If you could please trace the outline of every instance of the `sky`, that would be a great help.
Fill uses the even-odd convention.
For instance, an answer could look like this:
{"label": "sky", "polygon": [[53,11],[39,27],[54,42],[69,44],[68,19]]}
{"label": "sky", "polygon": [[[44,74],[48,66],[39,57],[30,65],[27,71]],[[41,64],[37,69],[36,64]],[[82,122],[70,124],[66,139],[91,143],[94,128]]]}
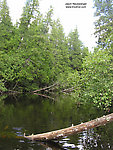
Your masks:
{"label": "sky", "polygon": [[[41,12],[45,13],[46,12],[49,10],[51,4],[53,6],[54,12],[54,19],[55,19],[59,18],[66,34],[67,35],[76,28],[78,29],[79,37],[79,39],[83,42],[84,46],[88,47],[90,51],[93,51],[93,47],[97,46],[96,45],[96,40],[93,33],[94,33],[95,30],[93,29],[95,28],[94,23],[95,19],[94,14],[95,10],[93,7],[93,0],[39,0]],[[10,14],[14,23],[21,17],[23,5],[24,7],[25,5],[26,0],[7,0],[10,12]],[[85,8],[77,8],[80,6],[85,6]],[[85,2],[85,5],[81,5],[76,3],[80,3],[84,4]],[[66,8],[66,6],[72,7],[70,8]]]}

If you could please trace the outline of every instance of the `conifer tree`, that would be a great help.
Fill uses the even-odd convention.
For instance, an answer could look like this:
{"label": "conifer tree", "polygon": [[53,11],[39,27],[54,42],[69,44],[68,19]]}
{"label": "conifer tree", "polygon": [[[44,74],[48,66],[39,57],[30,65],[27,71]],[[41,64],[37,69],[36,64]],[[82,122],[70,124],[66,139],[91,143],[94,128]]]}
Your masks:
{"label": "conifer tree", "polygon": [[[67,40],[64,33],[63,28],[59,20],[59,19],[55,21],[54,20],[52,27],[50,35],[50,41],[52,44],[52,52],[54,56],[54,62],[56,69],[57,71],[57,69],[61,71],[61,70],[64,71],[67,69],[69,58],[69,56],[67,44]],[[59,71],[58,72],[59,74]]]}
{"label": "conifer tree", "polygon": [[21,33],[22,34],[26,33],[30,25],[34,19],[36,16],[37,18],[37,16],[39,12],[39,4],[38,0],[31,0],[27,1],[26,5],[23,9],[22,18],[21,16],[20,22],[20,26],[19,26]]}
{"label": "conifer tree", "polygon": [[[111,48],[111,52],[112,51],[113,45],[113,1],[111,0],[94,0],[94,6],[96,9],[95,16],[99,17],[98,18],[96,22],[95,23],[96,30],[95,34],[98,38],[98,43],[100,47],[101,44],[102,48],[102,49]],[[113,52],[112,53],[113,55]]]}
{"label": "conifer tree", "polygon": [[8,50],[12,49],[13,45],[13,43],[11,41],[13,34],[13,29],[14,29],[12,24],[10,15],[9,14],[9,10],[6,0],[4,0],[1,2],[0,17],[0,50]]}
{"label": "conifer tree", "polygon": [[70,32],[68,36],[68,45],[70,57],[70,62],[71,60],[70,67],[72,67],[73,69],[80,70],[81,69],[82,61],[82,43],[79,39],[78,30],[76,29],[73,30],[75,31]]}

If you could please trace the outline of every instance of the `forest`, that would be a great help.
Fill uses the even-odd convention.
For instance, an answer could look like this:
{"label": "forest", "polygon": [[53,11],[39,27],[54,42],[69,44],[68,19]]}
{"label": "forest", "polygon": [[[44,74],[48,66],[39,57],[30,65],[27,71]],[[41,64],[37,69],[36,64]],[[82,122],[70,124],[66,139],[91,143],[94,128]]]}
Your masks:
{"label": "forest", "polygon": [[111,106],[113,98],[113,4],[112,0],[103,0],[101,3],[100,0],[94,0],[94,6],[96,9],[95,16],[98,18],[95,23],[95,35],[98,39],[97,46],[92,53],[88,48],[84,46],[82,42],[79,38],[79,34],[77,28],[72,31],[66,36],[62,25],[59,19],[55,20],[53,19],[54,11],[51,6],[49,10],[44,16],[40,10],[39,0],[32,0],[28,1],[23,9],[23,12],[19,21],[14,24],[11,19],[8,5],[6,0],[2,0],[0,3],[0,94],[11,92],[24,93],[30,92],[37,91],[46,87],[52,87],[52,92],[56,92],[60,93],[69,94],[79,101],[77,102],[84,103],[90,102],[98,107],[105,108],[105,109]]}

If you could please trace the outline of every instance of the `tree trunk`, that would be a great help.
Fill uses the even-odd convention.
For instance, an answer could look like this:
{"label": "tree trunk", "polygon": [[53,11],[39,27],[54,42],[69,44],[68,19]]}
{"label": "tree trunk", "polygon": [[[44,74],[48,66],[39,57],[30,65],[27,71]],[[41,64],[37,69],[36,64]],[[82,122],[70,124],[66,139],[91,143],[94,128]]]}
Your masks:
{"label": "tree trunk", "polygon": [[35,135],[32,134],[31,136],[25,136],[25,133],[24,136],[26,138],[32,140],[46,141],[49,140],[57,139],[67,136],[71,136],[69,135],[75,134],[84,130],[88,130],[88,129],[104,125],[112,121],[113,121],[113,113],[110,114],[105,116],[104,116],[88,122],[79,124],[80,125],[72,126],[68,128],[63,129],[49,132]]}

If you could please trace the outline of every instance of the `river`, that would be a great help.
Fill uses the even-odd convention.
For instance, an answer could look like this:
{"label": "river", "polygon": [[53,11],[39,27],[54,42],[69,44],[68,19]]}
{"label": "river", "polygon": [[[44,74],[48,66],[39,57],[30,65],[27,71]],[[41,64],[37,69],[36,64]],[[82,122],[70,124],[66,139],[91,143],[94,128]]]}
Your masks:
{"label": "river", "polygon": [[[32,141],[22,138],[15,138],[11,135],[15,134],[18,136],[23,136],[24,134],[28,135],[41,133],[59,129],[64,128],[82,123],[102,116],[107,113],[101,109],[97,108],[90,104],[84,104],[80,105],[76,103],[75,99],[74,99],[69,96],[57,95],[55,99],[53,100],[39,96],[35,95],[20,95],[18,96],[14,95],[12,96],[8,96],[0,97],[0,150],[63,150],[61,149],[68,150],[74,149],[77,150],[94,150],[94,149],[98,150],[102,149],[106,150],[109,149],[113,149],[113,136],[112,132],[113,128],[113,123],[110,123],[104,126],[103,126],[88,130],[72,136],[66,137],[63,139],[52,141],[47,143],[43,142],[36,141]],[[113,112],[112,107],[109,113]]]}

